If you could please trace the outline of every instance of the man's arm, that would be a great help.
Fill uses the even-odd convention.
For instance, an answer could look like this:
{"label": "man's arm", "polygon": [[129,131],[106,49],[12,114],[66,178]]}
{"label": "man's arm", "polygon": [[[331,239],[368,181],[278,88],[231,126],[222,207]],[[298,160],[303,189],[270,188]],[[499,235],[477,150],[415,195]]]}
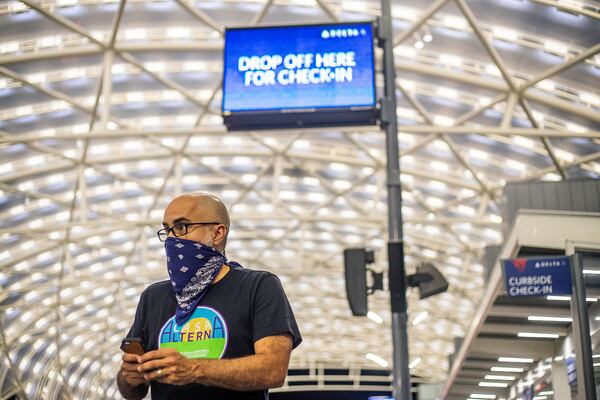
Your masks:
{"label": "man's arm", "polygon": [[173,349],[165,349],[149,352],[140,357],[141,364],[139,370],[145,374],[146,381],[157,380],[163,383],[178,385],[196,383],[242,391],[260,390],[282,386],[286,376],[292,347],[292,338],[288,335],[279,335],[262,338],[254,343],[255,355],[232,359],[211,360],[207,359],[188,359]]}

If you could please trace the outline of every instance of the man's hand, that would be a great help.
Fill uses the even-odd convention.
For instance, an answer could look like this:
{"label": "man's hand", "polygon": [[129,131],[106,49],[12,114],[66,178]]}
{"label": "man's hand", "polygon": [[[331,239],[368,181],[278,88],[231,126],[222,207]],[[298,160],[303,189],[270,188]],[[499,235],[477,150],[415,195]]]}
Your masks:
{"label": "man's hand", "polygon": [[184,385],[196,382],[194,370],[197,366],[197,363],[185,357],[175,349],[169,348],[164,348],[146,353],[139,357],[140,364],[137,369],[147,381],[157,380],[162,383],[174,385]]}
{"label": "man's hand", "polygon": [[138,365],[139,367],[138,358],[139,356],[135,354],[124,353],[122,357],[121,372],[121,376],[126,383],[132,386],[138,386],[145,383],[144,375],[138,371]]}

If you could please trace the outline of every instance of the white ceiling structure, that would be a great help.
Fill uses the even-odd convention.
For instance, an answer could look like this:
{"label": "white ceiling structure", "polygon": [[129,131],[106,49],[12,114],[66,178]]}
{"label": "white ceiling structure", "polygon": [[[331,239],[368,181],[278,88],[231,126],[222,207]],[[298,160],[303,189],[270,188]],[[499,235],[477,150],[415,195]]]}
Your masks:
{"label": "white ceiling structure", "polygon": [[[167,278],[163,248],[156,236],[166,204],[178,193],[207,190],[221,196],[231,210],[232,226],[227,254],[247,267],[273,271],[282,279],[305,339],[293,355],[291,368],[311,368],[336,365],[348,368],[382,368],[391,361],[389,305],[384,291],[370,297],[371,318],[352,318],[344,293],[342,252],[345,247],[368,246],[376,250],[376,269],[386,269],[386,192],[384,132],[373,127],[226,133],[220,114],[223,32],[226,26],[372,20],[380,14],[378,1],[304,0],[209,1],[163,0],[13,0],[0,2],[0,382],[0,398],[118,398],[114,380],[120,361],[119,343],[129,329],[141,291],[150,283]],[[463,336],[483,291],[483,271],[478,259],[484,246],[502,242],[502,187],[510,181],[600,177],[600,5],[590,0],[422,0],[392,3],[393,16],[406,262],[410,273],[420,261],[432,261],[451,283],[448,292],[420,302],[416,292],[409,292],[411,373],[433,383],[447,378],[447,355],[453,352],[453,338]]]}

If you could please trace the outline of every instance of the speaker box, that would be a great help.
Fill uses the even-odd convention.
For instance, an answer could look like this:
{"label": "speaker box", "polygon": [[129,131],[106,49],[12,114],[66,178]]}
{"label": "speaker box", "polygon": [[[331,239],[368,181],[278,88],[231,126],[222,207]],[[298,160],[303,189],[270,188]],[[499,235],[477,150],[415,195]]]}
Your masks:
{"label": "speaker box", "polygon": [[368,252],[363,248],[344,249],[344,258],[345,280],[347,298],[353,315],[356,316],[366,316],[368,311],[367,296],[366,265],[368,261]]}

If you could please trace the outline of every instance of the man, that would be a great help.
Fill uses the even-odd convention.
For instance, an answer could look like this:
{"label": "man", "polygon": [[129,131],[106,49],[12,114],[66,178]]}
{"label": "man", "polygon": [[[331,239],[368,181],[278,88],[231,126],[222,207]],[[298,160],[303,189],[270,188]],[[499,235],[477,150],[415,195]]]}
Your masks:
{"label": "man", "polygon": [[217,197],[205,193],[180,195],[168,205],[164,213],[163,228],[158,233],[159,239],[165,243],[170,280],[152,284],[142,293],[132,328],[127,336],[140,338],[145,351],[142,356],[124,353],[117,381],[120,392],[127,399],[141,399],[146,395],[150,386],[152,399],[268,399],[268,389],[281,386],[286,376],[291,350],[300,344],[302,339],[289,304],[278,278],[269,272],[247,270],[236,263],[227,261],[224,254],[230,223],[226,207]]}

